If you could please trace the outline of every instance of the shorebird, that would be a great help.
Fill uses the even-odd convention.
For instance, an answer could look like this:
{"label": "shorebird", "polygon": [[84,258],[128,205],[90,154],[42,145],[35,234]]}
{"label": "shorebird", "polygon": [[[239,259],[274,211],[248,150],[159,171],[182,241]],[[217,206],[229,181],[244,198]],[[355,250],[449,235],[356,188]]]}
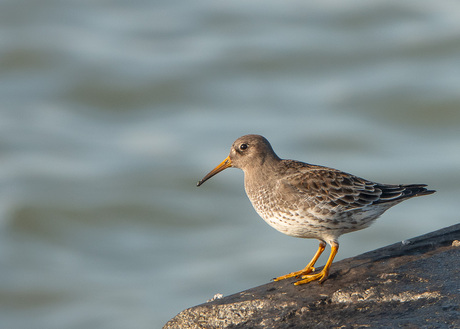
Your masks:
{"label": "shorebird", "polygon": [[[202,185],[208,179],[227,168],[232,167],[242,169],[244,173],[244,184],[247,195],[256,211],[270,226],[287,235],[302,238],[314,238],[319,240],[319,247],[314,256],[304,269],[275,278],[274,281],[295,277],[301,279],[294,284],[299,285],[318,280],[320,284],[325,281],[329,275],[331,265],[339,249],[338,238],[343,234],[366,228],[388,209],[405,200],[413,197],[431,194],[436,191],[427,189],[425,184],[391,185],[373,182],[332,168],[279,158],[273,150],[267,139],[259,135],[246,135],[237,139],[233,144],[227,158],[198,182],[197,186]],[[325,249],[327,243],[331,246],[331,253],[321,272],[315,273],[314,265]]]}

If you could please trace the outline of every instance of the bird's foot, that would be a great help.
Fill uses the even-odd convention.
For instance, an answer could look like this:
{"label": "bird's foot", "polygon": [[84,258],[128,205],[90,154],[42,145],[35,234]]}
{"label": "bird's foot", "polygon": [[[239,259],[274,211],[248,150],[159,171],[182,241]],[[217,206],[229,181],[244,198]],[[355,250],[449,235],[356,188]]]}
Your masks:
{"label": "bird's foot", "polygon": [[315,271],[315,268],[311,266],[307,266],[307,267],[301,270],[287,274],[283,276],[278,277],[273,279],[273,281],[278,281],[294,277],[301,277],[302,275],[302,278],[308,274]]}
{"label": "bird's foot", "polygon": [[303,275],[301,276],[302,280],[295,282],[294,285],[300,285],[308,283],[314,281],[319,281],[320,285],[322,283],[328,278],[329,274],[329,270],[328,269],[324,269],[320,272],[315,274]]}

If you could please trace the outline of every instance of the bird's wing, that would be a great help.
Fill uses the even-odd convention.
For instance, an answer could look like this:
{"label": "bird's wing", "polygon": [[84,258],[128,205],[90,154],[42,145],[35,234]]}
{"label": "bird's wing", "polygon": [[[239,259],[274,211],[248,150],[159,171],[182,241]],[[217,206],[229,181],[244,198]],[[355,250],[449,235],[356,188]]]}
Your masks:
{"label": "bird's wing", "polygon": [[372,182],[340,171],[322,167],[316,169],[310,169],[287,176],[283,183],[286,189],[295,189],[296,193],[305,195],[306,202],[311,202],[316,205],[323,204],[327,204],[331,207],[337,207],[344,211],[360,208],[376,203],[396,201],[404,196],[405,187],[401,185],[385,185]]}

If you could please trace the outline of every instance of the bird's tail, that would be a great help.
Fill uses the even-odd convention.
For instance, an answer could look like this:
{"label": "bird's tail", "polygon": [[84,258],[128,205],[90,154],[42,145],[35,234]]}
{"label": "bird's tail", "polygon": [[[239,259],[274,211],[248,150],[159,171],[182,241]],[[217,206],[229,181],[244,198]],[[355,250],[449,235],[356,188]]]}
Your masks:
{"label": "bird's tail", "polygon": [[434,190],[429,190],[426,188],[427,184],[421,184],[399,185],[385,185],[380,185],[375,186],[380,189],[382,192],[378,201],[378,203],[382,203],[396,201],[402,201],[405,199],[423,195],[427,195],[437,192]]}

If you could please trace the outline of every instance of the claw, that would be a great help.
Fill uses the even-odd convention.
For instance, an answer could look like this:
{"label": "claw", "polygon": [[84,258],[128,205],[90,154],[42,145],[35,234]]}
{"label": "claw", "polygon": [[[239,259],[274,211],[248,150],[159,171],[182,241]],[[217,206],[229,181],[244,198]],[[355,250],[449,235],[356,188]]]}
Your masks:
{"label": "claw", "polygon": [[313,267],[307,267],[302,270],[290,273],[286,275],[278,277],[273,279],[273,281],[278,281],[290,278],[295,277],[297,278],[302,276],[302,277],[307,275],[307,274],[315,271],[315,268]]}
{"label": "claw", "polygon": [[323,283],[327,278],[329,275],[329,271],[325,269],[324,268],[321,272],[314,274],[308,275],[304,275],[302,276],[302,280],[295,282],[294,285],[300,285],[308,283],[314,281],[319,281],[319,283]]}

